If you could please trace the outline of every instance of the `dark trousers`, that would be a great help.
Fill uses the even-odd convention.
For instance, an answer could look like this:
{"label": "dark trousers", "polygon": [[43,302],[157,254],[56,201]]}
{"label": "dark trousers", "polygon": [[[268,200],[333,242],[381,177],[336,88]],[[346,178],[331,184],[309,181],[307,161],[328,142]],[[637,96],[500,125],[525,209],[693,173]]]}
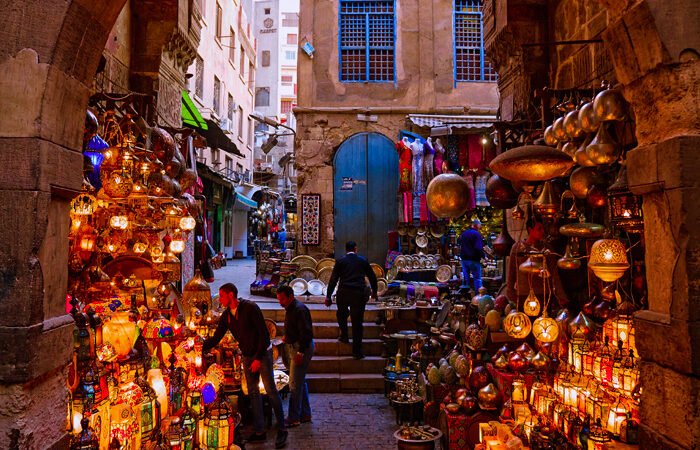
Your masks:
{"label": "dark trousers", "polygon": [[339,289],[336,296],[337,308],[337,318],[342,337],[348,337],[348,329],[347,320],[350,316],[352,323],[352,346],[354,355],[362,355],[363,324],[365,307],[369,299],[369,295],[365,289]]}

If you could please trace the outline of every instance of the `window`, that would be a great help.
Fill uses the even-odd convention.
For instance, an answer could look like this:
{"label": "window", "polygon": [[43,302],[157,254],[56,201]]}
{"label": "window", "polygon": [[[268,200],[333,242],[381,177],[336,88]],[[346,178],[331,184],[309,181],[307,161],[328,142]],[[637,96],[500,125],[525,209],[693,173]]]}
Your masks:
{"label": "window", "polygon": [[241,46],[240,49],[240,72],[241,76],[244,76],[245,64],[245,50],[243,46]]}
{"label": "window", "polygon": [[227,119],[228,117],[230,123],[232,123],[233,119],[234,111],[235,106],[233,96],[230,94],[228,94],[227,111]]}
{"label": "window", "polygon": [[292,112],[293,101],[291,100],[282,100],[280,110],[282,114],[286,114]]}
{"label": "window", "polygon": [[225,158],[225,162],[226,174],[230,176],[230,175],[233,170],[233,159],[227,156]]}
{"label": "window", "polygon": [[248,69],[248,79],[249,87],[252,88],[254,84],[255,80],[255,69],[254,65],[251,60],[250,62],[249,60]]}
{"label": "window", "polygon": [[213,106],[214,112],[219,116],[221,112],[220,107],[221,107],[220,103],[221,95],[221,82],[215,75],[214,79],[213,102]]}
{"label": "window", "polygon": [[282,24],[283,27],[298,27],[299,25],[299,18],[298,13],[283,13]]}
{"label": "window", "polygon": [[228,41],[226,42],[229,42],[229,60],[233,65],[235,62],[235,32],[233,28],[230,28],[230,37]]}
{"label": "window", "polygon": [[270,51],[266,50],[263,50],[261,56],[261,65],[264,67],[269,67],[270,65],[270,60],[271,56]]}
{"label": "window", "polygon": [[199,56],[196,57],[195,78],[195,95],[201,99],[203,98],[204,71],[204,67],[203,59]]}
{"label": "window", "polygon": [[243,139],[244,133],[244,116],[242,107],[239,106],[238,110],[239,116],[239,126],[238,135],[241,140]]}
{"label": "window", "polygon": [[296,60],[296,51],[285,51],[285,58],[292,61]]}
{"label": "window", "polygon": [[256,89],[255,98],[255,107],[266,107],[270,105],[270,87],[261,87]]}
{"label": "window", "polygon": [[216,8],[216,39],[220,42],[221,40],[223,28],[223,16],[222,9],[218,2],[217,1]]}
{"label": "window", "polygon": [[254,146],[254,128],[252,119],[249,116],[248,121],[248,140],[247,144],[250,148]]}
{"label": "window", "polygon": [[242,173],[243,171],[243,167],[240,163],[236,163],[236,170],[238,173]]}
{"label": "window", "polygon": [[282,75],[281,78],[281,84],[284,86],[291,86],[293,83],[293,76],[289,75]]}
{"label": "window", "polygon": [[394,81],[395,59],[395,11],[394,0],[340,0],[340,81],[355,82],[381,82]]}
{"label": "window", "polygon": [[264,13],[265,15],[269,15],[271,12],[271,8],[264,8]]}
{"label": "window", "polygon": [[212,151],[212,165],[217,166],[220,164],[220,150],[217,148],[213,148]]}
{"label": "window", "polygon": [[287,34],[287,44],[292,45],[297,45],[298,41],[298,35],[296,34]]}
{"label": "window", "polygon": [[490,64],[485,58],[483,39],[483,26],[480,0],[454,0],[454,75],[456,81],[496,81],[497,75]]}

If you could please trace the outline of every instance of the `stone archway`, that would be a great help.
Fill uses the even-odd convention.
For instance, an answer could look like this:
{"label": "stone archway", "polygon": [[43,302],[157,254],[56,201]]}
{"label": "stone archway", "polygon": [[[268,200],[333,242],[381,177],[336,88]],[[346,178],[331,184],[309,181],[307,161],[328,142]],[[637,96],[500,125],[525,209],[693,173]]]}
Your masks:
{"label": "stone archway", "polygon": [[[0,17],[0,71],[0,89],[3,114],[0,118],[0,270],[0,398],[4,407],[0,417],[0,448],[16,449],[63,448],[67,447],[66,420],[67,389],[65,369],[72,350],[73,320],[65,311],[68,253],[68,202],[81,187],[83,158],[80,152],[84,117],[93,79],[109,34],[127,0],[47,2],[40,0],[12,1]],[[140,67],[132,69],[132,83],[145,93],[158,92],[158,63],[164,50],[172,52],[179,59],[178,37],[193,32],[180,22],[189,19],[188,4],[195,2],[134,0],[135,14],[144,26],[135,31],[145,50],[136,62]],[[182,80],[190,55],[179,61]],[[195,26],[196,47],[200,33]],[[178,113],[180,89],[176,93]],[[149,21],[158,27],[144,27]]]}

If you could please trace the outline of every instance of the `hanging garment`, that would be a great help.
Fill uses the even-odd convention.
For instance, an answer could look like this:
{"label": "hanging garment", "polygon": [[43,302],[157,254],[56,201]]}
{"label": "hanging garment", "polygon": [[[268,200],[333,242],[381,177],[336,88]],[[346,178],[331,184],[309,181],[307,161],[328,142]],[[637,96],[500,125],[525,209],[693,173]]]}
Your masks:
{"label": "hanging garment", "polygon": [[402,213],[403,222],[410,223],[413,219],[413,200],[411,192],[402,192],[403,208],[403,215]]}
{"label": "hanging garment", "polygon": [[424,150],[424,174],[424,183],[427,188],[430,182],[434,177],[434,172],[433,168],[434,164],[435,150],[433,147],[431,138],[428,138],[423,146]]}
{"label": "hanging garment", "polygon": [[421,195],[419,194],[414,194],[412,204],[413,204],[412,208],[412,219],[415,220],[420,220],[421,204]]}
{"label": "hanging garment", "polygon": [[406,141],[402,140],[396,143],[396,148],[399,155],[399,192],[408,192],[412,190],[411,174],[412,170],[412,155],[411,150],[407,145]]}
{"label": "hanging garment", "polygon": [[435,154],[434,159],[434,175],[438,175],[443,173],[443,165],[445,149],[442,145],[441,140],[437,138],[434,145]]}
{"label": "hanging garment", "polygon": [[461,135],[458,139],[459,163],[460,168],[465,172],[470,169],[469,162],[469,136]]}
{"label": "hanging garment", "polygon": [[453,172],[457,172],[460,171],[459,155],[458,142],[458,137],[455,135],[449,135],[448,138],[446,150],[447,165],[449,170]]}
{"label": "hanging garment", "polygon": [[469,194],[469,210],[472,210],[476,208],[476,196],[474,184],[473,174],[470,172],[466,172],[465,176],[468,186]]}
{"label": "hanging garment", "polygon": [[486,196],[486,189],[487,181],[489,177],[488,173],[483,172],[477,176],[475,185],[476,197],[476,205],[479,206],[490,206],[490,205]]}
{"label": "hanging garment", "polygon": [[426,195],[422,193],[419,197],[420,203],[419,202],[420,208],[420,212],[419,216],[420,220],[421,223],[425,223],[428,222],[429,218],[429,211],[427,205]]}
{"label": "hanging garment", "polygon": [[413,190],[414,194],[424,192],[424,187],[422,174],[423,170],[423,145],[417,140],[410,144],[411,152],[413,157],[412,161],[413,183]]}
{"label": "hanging garment", "polygon": [[482,169],[482,161],[483,147],[481,143],[482,138],[481,135],[468,135],[468,169]]}

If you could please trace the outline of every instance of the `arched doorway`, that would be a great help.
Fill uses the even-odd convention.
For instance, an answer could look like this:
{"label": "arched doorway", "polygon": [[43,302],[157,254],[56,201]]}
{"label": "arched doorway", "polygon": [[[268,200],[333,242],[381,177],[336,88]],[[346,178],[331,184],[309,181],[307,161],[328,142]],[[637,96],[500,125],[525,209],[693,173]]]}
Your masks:
{"label": "arched doorway", "polygon": [[337,151],[334,160],[334,219],[335,241],[334,248],[337,256],[344,254],[346,241],[351,240],[358,242],[359,252],[373,262],[383,265],[387,250],[387,232],[395,227],[398,213],[396,199],[399,179],[398,174],[398,155],[391,140],[379,133],[361,133],[348,138]]}

